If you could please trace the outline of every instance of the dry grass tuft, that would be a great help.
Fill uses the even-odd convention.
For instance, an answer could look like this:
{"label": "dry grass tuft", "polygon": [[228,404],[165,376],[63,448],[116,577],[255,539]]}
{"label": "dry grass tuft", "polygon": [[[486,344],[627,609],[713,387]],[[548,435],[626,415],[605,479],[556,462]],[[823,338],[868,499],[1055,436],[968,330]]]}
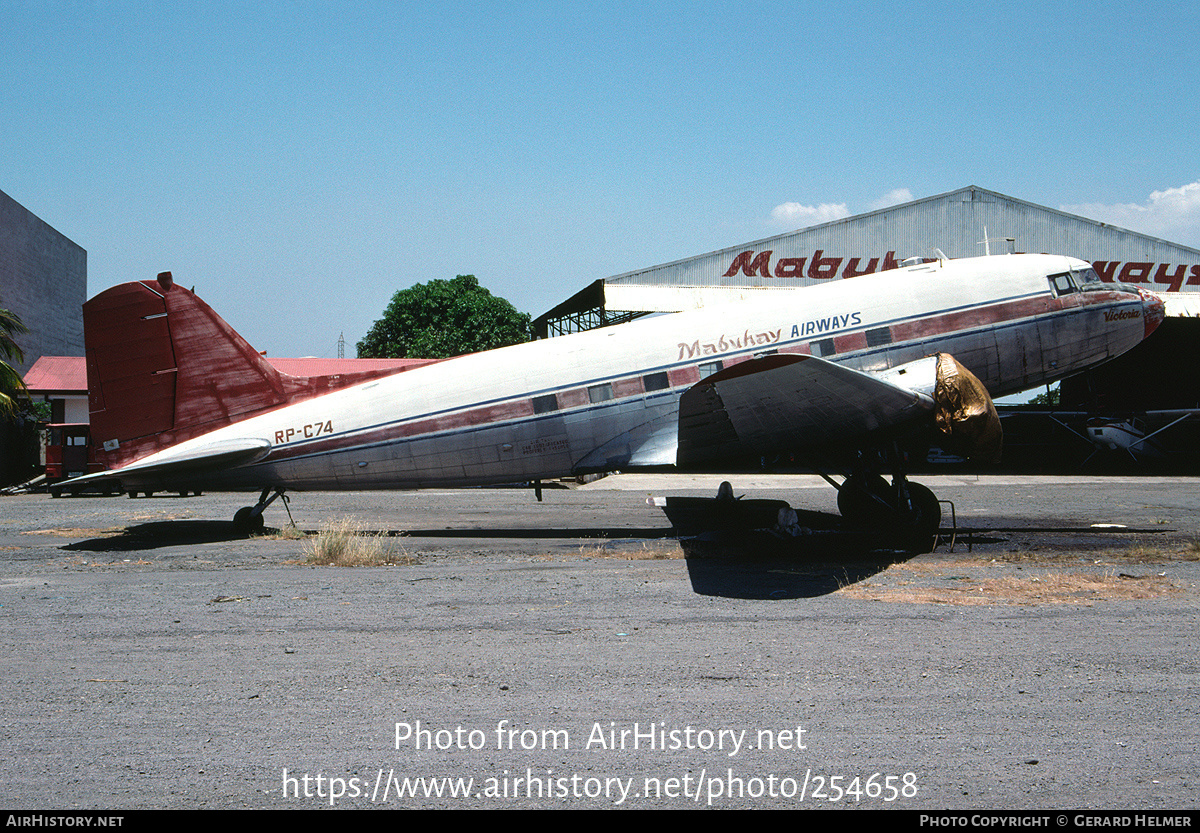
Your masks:
{"label": "dry grass tuft", "polygon": [[683,558],[683,551],[674,539],[660,541],[641,542],[639,546],[634,546],[627,542],[603,542],[592,544],[581,544],[578,549],[579,558],[615,559],[626,560],[670,560]]}
{"label": "dry grass tuft", "polygon": [[1178,561],[1200,561],[1200,542],[1193,541],[1188,543],[1168,542],[1161,544],[1134,543],[1127,547],[1107,547],[1066,553],[1054,551],[1018,550],[988,554],[987,558],[994,562],[1016,564],[1059,564],[1068,558],[1072,558],[1096,564],[1157,564]]}
{"label": "dry grass tuft", "polygon": [[299,529],[293,524],[288,524],[277,531],[265,537],[269,537],[284,540],[301,540],[306,538],[306,533]]}
{"label": "dry grass tuft", "polygon": [[1140,563],[1157,564],[1175,561],[1193,561],[1200,560],[1200,543],[1194,541],[1184,546],[1160,546],[1137,544],[1125,549],[1106,549],[1095,553],[1094,558],[1098,563]]}
{"label": "dry grass tuft", "polygon": [[966,575],[941,575],[941,581],[954,583],[937,586],[919,586],[913,581],[900,581],[897,586],[887,586],[880,583],[860,583],[843,588],[838,592],[854,598],[905,603],[959,605],[984,605],[1091,604],[1098,601],[1145,600],[1181,593],[1183,589],[1161,575],[1132,575],[1124,573],[1066,571],[1031,575],[976,576]]}
{"label": "dry grass tuft", "polygon": [[416,560],[393,542],[386,533],[368,531],[363,524],[355,519],[345,519],[324,524],[320,531],[305,543],[306,560],[308,564],[334,566],[370,566],[388,564],[414,564]]}

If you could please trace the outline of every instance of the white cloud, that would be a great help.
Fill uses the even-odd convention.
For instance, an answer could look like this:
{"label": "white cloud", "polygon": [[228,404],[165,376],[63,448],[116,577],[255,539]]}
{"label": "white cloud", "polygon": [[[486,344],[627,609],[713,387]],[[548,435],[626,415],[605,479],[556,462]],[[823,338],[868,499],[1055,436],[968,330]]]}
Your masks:
{"label": "white cloud", "polygon": [[[775,207],[770,214],[774,224],[791,229],[803,228],[837,220],[850,216],[850,212],[846,203],[823,203],[816,206],[806,205],[795,202],[787,202]],[[908,188],[896,188],[870,203],[867,210],[873,211],[912,201],[914,197]]]}
{"label": "white cloud", "polygon": [[817,206],[808,206],[793,202],[788,202],[777,206],[771,211],[771,216],[774,222],[790,228],[802,228],[844,218],[850,215],[846,204],[832,204],[824,203]]}
{"label": "white cloud", "polygon": [[1167,238],[1189,245],[1196,245],[1200,240],[1200,180],[1181,187],[1152,192],[1144,203],[1107,205],[1095,203],[1060,206],[1062,210],[1096,220],[1154,236]]}
{"label": "white cloud", "polygon": [[869,210],[874,211],[913,201],[914,198],[910,190],[906,188],[898,188],[891,191],[869,204]]}

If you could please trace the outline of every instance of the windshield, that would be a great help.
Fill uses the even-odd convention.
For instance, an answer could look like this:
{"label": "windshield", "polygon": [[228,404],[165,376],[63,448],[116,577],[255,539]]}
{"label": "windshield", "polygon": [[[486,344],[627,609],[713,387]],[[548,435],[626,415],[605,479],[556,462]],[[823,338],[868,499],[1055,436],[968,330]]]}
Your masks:
{"label": "windshield", "polygon": [[1079,287],[1080,291],[1118,291],[1136,294],[1140,291],[1136,285],[1114,281],[1110,282],[1101,281],[1094,268],[1088,268],[1072,274]]}

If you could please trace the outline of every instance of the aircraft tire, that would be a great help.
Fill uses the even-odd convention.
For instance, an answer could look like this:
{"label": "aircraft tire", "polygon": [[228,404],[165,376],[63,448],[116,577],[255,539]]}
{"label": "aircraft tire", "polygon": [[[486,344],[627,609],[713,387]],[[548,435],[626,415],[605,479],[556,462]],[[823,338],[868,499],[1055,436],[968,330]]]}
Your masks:
{"label": "aircraft tire", "polygon": [[940,527],[941,515],[941,506],[935,494],[927,487],[919,483],[910,482],[908,485],[910,498],[913,506],[913,523],[923,532],[936,533]]}
{"label": "aircraft tire", "polygon": [[839,512],[848,523],[858,526],[868,526],[878,524],[887,512],[886,507],[881,506],[877,498],[882,498],[889,506],[893,503],[890,493],[890,488],[885,479],[879,475],[862,476],[849,476],[838,490],[837,501]]}
{"label": "aircraft tire", "polygon": [[264,520],[261,512],[256,514],[253,507],[243,507],[236,512],[233,521],[234,526],[237,530],[246,534],[251,534],[261,531],[264,527]]}
{"label": "aircraft tire", "polygon": [[932,550],[935,538],[940,528],[941,514],[941,506],[935,494],[927,487],[922,484],[909,481],[908,489],[912,507],[906,519],[905,537],[909,548],[917,552],[928,552]]}

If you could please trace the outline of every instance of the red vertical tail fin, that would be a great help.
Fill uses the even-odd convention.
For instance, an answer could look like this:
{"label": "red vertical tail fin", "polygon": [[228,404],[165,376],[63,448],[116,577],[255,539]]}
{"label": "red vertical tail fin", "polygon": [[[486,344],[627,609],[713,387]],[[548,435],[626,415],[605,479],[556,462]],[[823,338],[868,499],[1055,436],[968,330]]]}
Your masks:
{"label": "red vertical tail fin", "polygon": [[157,280],[122,284],[97,295],[83,306],[92,433],[99,455],[111,467],[123,465],[168,446],[287,403],[302,386],[301,381],[278,372],[206,304],[189,291],[173,284],[170,273],[162,273]]}
{"label": "red vertical tail fin", "polygon": [[434,360],[409,360],[356,363],[352,369],[343,361],[328,375],[294,376],[277,369],[195,294],[174,284],[168,271],[153,281],[126,283],[104,291],[83,305],[91,429],[98,461],[110,469],[129,464],[159,450],[275,408],[427,364]]}

